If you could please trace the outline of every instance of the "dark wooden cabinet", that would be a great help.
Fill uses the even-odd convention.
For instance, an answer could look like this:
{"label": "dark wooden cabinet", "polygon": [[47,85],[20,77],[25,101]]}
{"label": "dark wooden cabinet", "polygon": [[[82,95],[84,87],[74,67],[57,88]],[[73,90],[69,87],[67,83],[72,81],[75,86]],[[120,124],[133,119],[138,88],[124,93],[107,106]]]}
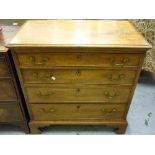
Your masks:
{"label": "dark wooden cabinet", "polygon": [[7,50],[8,49],[0,49],[0,124],[10,124],[19,126],[25,133],[29,133],[29,128],[27,123],[28,119],[28,115],[26,111],[26,107],[24,105],[24,101],[21,93],[19,84],[17,80],[16,73],[14,69],[14,67],[10,60],[11,59]]}

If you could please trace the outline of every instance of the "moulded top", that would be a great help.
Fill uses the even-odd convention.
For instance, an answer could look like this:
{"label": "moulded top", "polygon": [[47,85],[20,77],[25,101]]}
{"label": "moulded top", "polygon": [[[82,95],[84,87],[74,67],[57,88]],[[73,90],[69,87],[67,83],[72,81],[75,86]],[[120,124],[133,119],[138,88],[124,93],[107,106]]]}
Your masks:
{"label": "moulded top", "polygon": [[138,48],[151,48],[151,46],[141,34],[129,21],[125,20],[29,20],[22,26],[20,30],[9,44],[8,47],[31,47],[35,46],[42,47],[54,47],[91,47],[115,47]]}

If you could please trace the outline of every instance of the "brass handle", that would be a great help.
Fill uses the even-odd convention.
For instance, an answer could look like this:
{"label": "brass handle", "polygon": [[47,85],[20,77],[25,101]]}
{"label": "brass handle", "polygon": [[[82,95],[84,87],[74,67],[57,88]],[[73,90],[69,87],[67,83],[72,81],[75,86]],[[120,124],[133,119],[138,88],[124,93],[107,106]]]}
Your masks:
{"label": "brass handle", "polygon": [[121,62],[123,63],[116,63],[115,64],[116,60],[115,58],[109,58],[109,60],[112,65],[119,66],[123,66],[127,63],[129,62],[129,58],[123,58]]}
{"label": "brass handle", "polygon": [[50,77],[50,75],[46,74],[42,76],[39,75],[39,73],[35,72],[31,74],[33,75],[32,76],[35,78],[36,78],[40,79],[38,78],[42,79],[46,79]]}
{"label": "brass handle", "polygon": [[108,110],[103,108],[103,109],[100,110],[105,113],[110,113],[117,112],[117,109],[115,108]]}
{"label": "brass handle", "polygon": [[110,111],[112,112],[116,112],[117,110],[118,109],[114,108]]}
{"label": "brass handle", "polygon": [[34,56],[30,56],[29,59],[31,62],[32,63],[35,65],[45,65],[49,60],[49,58],[45,57],[43,58],[41,62],[37,62],[35,57]]}
{"label": "brass handle", "polygon": [[51,113],[55,112],[55,109],[52,108],[50,109],[41,108],[41,111],[45,113]]}
{"label": "brass handle", "polygon": [[56,80],[56,77],[52,74],[54,73],[50,74],[46,74],[42,77],[46,80],[49,80],[47,79],[52,80]]}
{"label": "brass handle", "polygon": [[118,94],[115,92],[111,93],[106,91],[107,92],[104,92],[105,97],[109,98],[110,99],[115,98]]}
{"label": "brass handle", "polygon": [[44,74],[43,76],[39,76],[37,72],[33,72],[35,73],[32,73],[33,78],[37,79],[41,79],[42,81],[42,79],[47,80],[56,80],[56,77],[50,74]]}
{"label": "brass handle", "polygon": [[43,65],[45,63],[41,62],[36,62],[33,64],[38,65]]}
{"label": "brass handle", "polygon": [[52,95],[53,93],[54,92],[49,92],[43,93],[40,91],[39,90],[36,94],[41,97],[48,97]]}
{"label": "brass handle", "polygon": [[123,58],[122,63],[118,64],[114,64],[117,66],[123,66],[127,63],[129,62],[129,58]]}
{"label": "brass handle", "polygon": [[114,78],[112,74],[108,74],[110,75],[107,75],[107,78],[112,81],[119,81],[125,78],[125,74],[121,74],[117,76],[119,77],[115,78]]}

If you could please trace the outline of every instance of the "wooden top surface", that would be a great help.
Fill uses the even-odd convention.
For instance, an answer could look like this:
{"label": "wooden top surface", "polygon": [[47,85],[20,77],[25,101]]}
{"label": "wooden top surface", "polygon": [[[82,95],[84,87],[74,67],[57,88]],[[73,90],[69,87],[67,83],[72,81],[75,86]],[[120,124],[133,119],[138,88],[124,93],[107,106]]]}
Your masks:
{"label": "wooden top surface", "polygon": [[40,47],[44,46],[51,47],[62,47],[89,47],[116,47],[139,48],[150,48],[151,46],[139,32],[135,28],[129,21],[125,20],[34,20],[30,20],[25,23],[17,34],[7,47],[36,47],[34,46]]}

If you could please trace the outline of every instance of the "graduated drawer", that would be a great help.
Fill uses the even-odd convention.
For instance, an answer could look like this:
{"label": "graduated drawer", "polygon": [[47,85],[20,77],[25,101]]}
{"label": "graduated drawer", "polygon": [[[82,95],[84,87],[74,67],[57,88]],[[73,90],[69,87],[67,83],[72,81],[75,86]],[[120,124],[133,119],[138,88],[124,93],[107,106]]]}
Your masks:
{"label": "graduated drawer", "polygon": [[67,86],[55,85],[49,85],[43,86],[39,85],[37,86],[32,86],[26,87],[26,90],[29,102],[32,103],[51,103],[58,102],[56,103],[63,102],[117,102],[122,103],[127,102],[130,95],[130,87],[116,86],[91,86],[84,86],[86,85],[80,86],[74,86],[76,87],[65,85]]}
{"label": "graduated drawer", "polygon": [[31,119],[43,121],[62,119],[71,119],[69,120],[76,119],[117,119],[122,119],[124,115],[126,106],[125,104],[93,104],[87,103],[89,104],[31,104],[30,107],[32,112],[33,118]]}
{"label": "graduated drawer", "polygon": [[23,119],[23,118],[20,107],[14,103],[12,104],[8,104],[4,103],[6,104],[0,104],[0,122],[16,121],[22,121]]}
{"label": "graduated drawer", "polygon": [[16,101],[17,99],[16,93],[13,83],[11,79],[0,79],[0,101]]}
{"label": "graduated drawer", "polygon": [[6,77],[10,76],[10,74],[8,66],[6,62],[6,58],[4,57],[0,57],[0,77]]}
{"label": "graduated drawer", "polygon": [[133,67],[138,66],[140,58],[141,57],[137,54],[113,54],[93,53],[43,53],[33,53],[33,50],[32,53],[18,53],[18,59],[20,67],[36,67],[34,68],[41,67],[46,67],[65,66],[91,66],[110,67]]}
{"label": "graduated drawer", "polygon": [[136,71],[126,70],[112,70],[92,69],[43,69],[22,69],[21,72],[23,76],[24,83],[28,84],[31,83],[72,83],[99,84],[133,84],[135,80],[136,75]]}

